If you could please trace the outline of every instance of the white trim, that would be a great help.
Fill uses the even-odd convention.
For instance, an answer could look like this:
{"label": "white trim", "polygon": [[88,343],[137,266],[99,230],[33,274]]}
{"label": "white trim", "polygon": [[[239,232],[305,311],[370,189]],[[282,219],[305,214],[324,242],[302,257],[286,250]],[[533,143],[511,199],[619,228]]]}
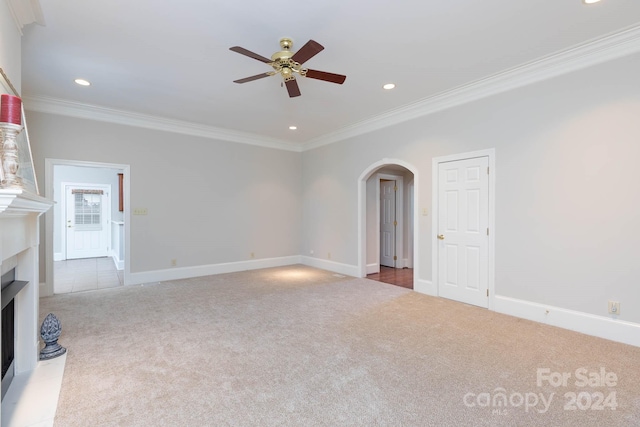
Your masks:
{"label": "white trim", "polygon": [[120,271],[124,269],[124,260],[119,259],[117,254],[116,253],[112,247],[109,254],[109,255],[112,259],[114,263],[116,269]]}
{"label": "white trim", "polygon": [[59,252],[55,252],[53,256],[53,258],[54,262],[58,261],[62,261],[66,260],[64,253]]}
{"label": "white trim", "polygon": [[45,97],[36,97],[24,96],[23,100],[26,110],[54,114],[131,126],[219,140],[246,144],[289,151],[302,152],[301,146],[290,142],[249,133],[220,128],[177,120],[158,117],[70,101]]}
{"label": "white trim", "polygon": [[437,296],[437,291],[434,286],[432,281],[414,278],[414,284],[413,282],[414,291],[428,295],[433,296]]}
{"label": "white trim", "polygon": [[438,242],[437,238],[438,230],[438,208],[439,204],[438,195],[439,183],[438,164],[440,163],[482,157],[488,157],[489,170],[490,170],[488,183],[489,191],[488,210],[489,208],[488,219],[489,234],[488,251],[488,288],[489,292],[488,307],[490,310],[494,310],[495,276],[495,243],[496,227],[495,218],[496,194],[495,190],[496,186],[496,181],[495,177],[496,171],[495,148],[481,150],[432,158],[432,230],[431,235],[432,257],[432,280],[437,295],[439,295],[438,288]]}
{"label": "white trim", "polygon": [[235,272],[300,264],[301,260],[301,256],[288,256],[283,257],[243,261],[217,264],[202,265],[141,272],[131,273],[128,281],[125,281],[125,285],[132,285],[182,279]]}
{"label": "white trim", "polygon": [[530,84],[565,74],[640,51],[640,24],[575,46],[487,77],[435,95],[414,103],[386,112],[307,141],[303,145],[303,151],[309,150],[401,123],[415,118],[427,115]]}
{"label": "white trim", "polygon": [[[367,273],[367,268],[366,257],[367,253],[366,232],[366,207],[367,203],[366,184],[367,180],[378,170],[383,167],[389,165],[398,165],[403,167],[410,171],[414,176],[414,192],[415,196],[414,203],[413,228],[414,232],[413,247],[414,260],[420,260],[419,244],[420,240],[420,233],[418,217],[416,210],[419,205],[418,201],[419,189],[418,185],[419,181],[419,173],[417,168],[411,164],[399,159],[385,158],[372,164],[363,171],[357,180],[358,190],[358,257],[357,274],[352,274],[357,277],[366,277]],[[420,262],[414,262],[414,283],[420,276]]]}
{"label": "white trim", "polygon": [[39,0],[6,0],[13,19],[21,35],[23,34],[22,30],[25,26],[35,22],[40,25],[45,25],[45,21]]}
{"label": "white trim", "polygon": [[408,249],[407,258],[405,258],[405,266],[408,268],[413,268],[415,261],[413,254],[413,243],[416,237],[413,229],[415,212],[416,212],[414,199],[415,200],[414,180],[412,180],[407,184],[408,196],[409,196],[408,205],[409,212],[408,213],[408,240],[407,244]]}
{"label": "white trim", "polygon": [[0,189],[0,214],[6,216],[10,215],[17,216],[23,216],[32,213],[36,213],[40,215],[48,210],[53,206],[53,202],[43,197],[25,191],[21,189]]}
{"label": "white trim", "polygon": [[379,273],[380,269],[380,267],[379,263],[375,263],[371,264],[367,264],[366,269],[366,273],[367,275],[372,274]]}
{"label": "white trim", "polygon": [[360,270],[357,266],[340,263],[334,261],[311,257],[305,256],[301,256],[301,263],[304,265],[350,276],[356,277],[360,277],[358,274]]}
{"label": "white trim", "polygon": [[503,296],[494,297],[496,312],[530,320],[537,322],[570,330],[622,343],[634,346],[640,347],[640,324],[623,321],[613,318],[565,309]]}
{"label": "white trim", "polygon": [[[395,263],[395,268],[403,268],[402,261],[404,257],[404,220],[403,222],[404,214],[404,177],[400,175],[382,173],[378,173],[376,179],[377,179],[376,194],[376,222],[378,225],[378,231],[380,228],[380,194],[381,180],[384,179],[396,181],[395,187],[401,191],[396,190],[396,198],[395,203],[396,207],[395,212],[395,220],[397,224],[395,232],[395,254],[396,258]],[[381,255],[380,236],[378,232],[377,237],[377,248],[378,258],[379,260]]]}
{"label": "white trim", "polygon": [[[70,160],[45,158],[45,196],[52,201],[53,197],[53,178],[55,166],[75,166],[120,169],[123,171],[124,179],[124,210],[125,254],[124,283],[127,284],[129,280],[131,260],[130,257],[130,229],[129,225],[130,213],[130,166],[125,164],[117,164],[94,162]],[[50,209],[45,215],[45,263],[46,267],[45,276],[45,295],[53,295],[54,289],[54,285],[53,262],[54,258],[53,247],[53,209]]]}

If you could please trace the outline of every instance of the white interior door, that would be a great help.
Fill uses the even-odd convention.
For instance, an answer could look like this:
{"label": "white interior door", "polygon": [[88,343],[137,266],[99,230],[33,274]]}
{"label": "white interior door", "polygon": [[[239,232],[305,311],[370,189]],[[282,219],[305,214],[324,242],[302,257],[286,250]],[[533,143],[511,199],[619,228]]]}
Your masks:
{"label": "white interior door", "polygon": [[396,253],[396,181],[392,180],[381,180],[380,185],[380,266],[395,267]]}
{"label": "white interior door", "polygon": [[488,172],[488,156],[469,159],[438,163],[438,291],[440,296],[483,307],[488,307],[488,232],[489,187]]}
{"label": "white interior door", "polygon": [[86,186],[66,185],[65,189],[66,197],[66,219],[65,223],[66,237],[66,259],[102,257],[107,256],[110,237],[109,223],[110,219],[110,186]]}

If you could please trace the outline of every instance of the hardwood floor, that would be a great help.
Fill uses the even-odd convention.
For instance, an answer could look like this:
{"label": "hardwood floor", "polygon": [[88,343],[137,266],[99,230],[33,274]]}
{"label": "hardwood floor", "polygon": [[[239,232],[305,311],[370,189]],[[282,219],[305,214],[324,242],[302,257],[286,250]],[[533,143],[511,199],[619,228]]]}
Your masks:
{"label": "hardwood floor", "polygon": [[399,269],[381,266],[380,273],[378,273],[367,275],[368,279],[374,280],[410,289],[413,289],[413,269],[403,268],[405,269]]}

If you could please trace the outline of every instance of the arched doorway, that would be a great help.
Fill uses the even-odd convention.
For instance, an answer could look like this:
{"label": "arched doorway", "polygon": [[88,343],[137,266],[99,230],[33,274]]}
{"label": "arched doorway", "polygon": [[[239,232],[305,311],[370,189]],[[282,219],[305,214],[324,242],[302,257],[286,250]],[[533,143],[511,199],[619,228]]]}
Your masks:
{"label": "arched doorway", "polygon": [[[368,274],[380,272],[381,267],[387,271],[391,268],[401,269],[406,267],[413,268],[413,280],[418,277],[419,265],[418,260],[418,231],[416,207],[417,188],[418,184],[417,168],[406,162],[396,159],[383,159],[369,166],[360,176],[358,182],[358,270],[362,278]],[[385,191],[385,187],[392,190],[395,186],[397,195],[390,195],[391,200],[385,198],[384,192],[389,193],[394,190]],[[396,223],[385,230],[385,223]],[[389,219],[388,212],[398,215]],[[391,249],[393,254],[388,254]]]}

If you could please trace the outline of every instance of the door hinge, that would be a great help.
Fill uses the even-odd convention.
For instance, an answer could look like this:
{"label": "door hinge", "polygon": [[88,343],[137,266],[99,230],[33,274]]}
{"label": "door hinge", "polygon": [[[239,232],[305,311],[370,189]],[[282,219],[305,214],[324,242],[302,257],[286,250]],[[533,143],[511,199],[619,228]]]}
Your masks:
{"label": "door hinge", "polygon": [[397,221],[394,221],[394,226],[397,226]]}
{"label": "door hinge", "polygon": [[490,167],[487,167],[487,174],[491,173],[490,172]]}
{"label": "door hinge", "polygon": [[396,191],[397,193],[398,187],[396,186],[394,186],[394,191]]}
{"label": "door hinge", "polygon": [[487,298],[489,295],[489,291],[487,288],[486,294]]}
{"label": "door hinge", "polygon": [[488,237],[489,235],[489,228],[487,228],[486,233]]}
{"label": "door hinge", "polygon": [[395,262],[397,260],[397,256],[396,257],[395,254],[393,258]]}

